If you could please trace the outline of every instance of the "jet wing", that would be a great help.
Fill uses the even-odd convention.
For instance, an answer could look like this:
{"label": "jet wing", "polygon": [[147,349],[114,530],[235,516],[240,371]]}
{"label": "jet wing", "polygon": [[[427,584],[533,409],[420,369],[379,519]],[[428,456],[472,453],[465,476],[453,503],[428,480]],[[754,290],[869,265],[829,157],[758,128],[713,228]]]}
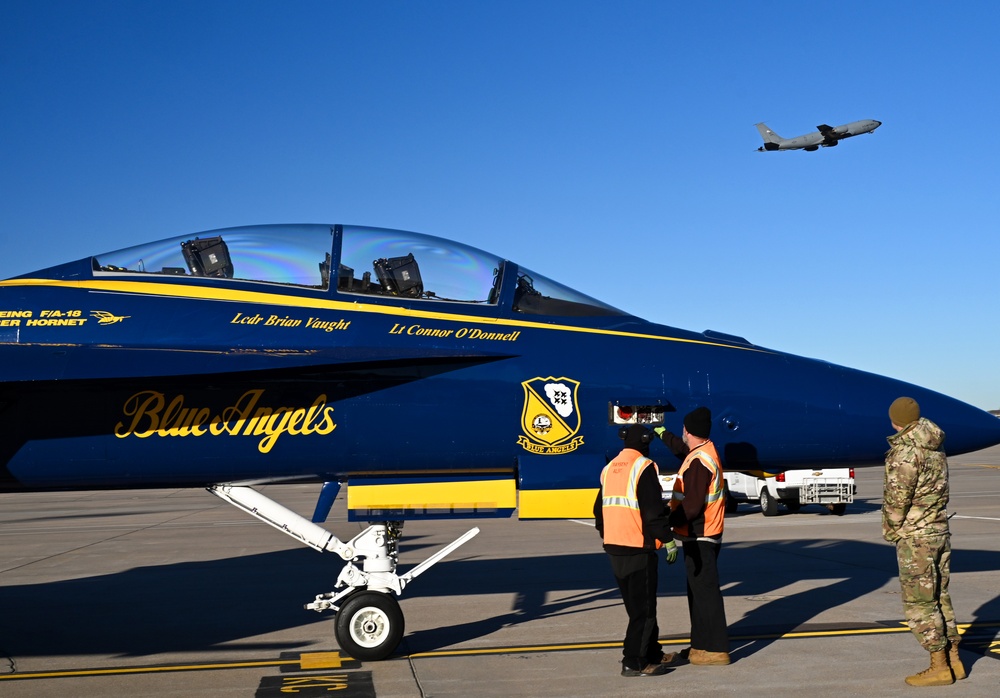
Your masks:
{"label": "jet wing", "polygon": [[828,147],[837,145],[840,137],[836,132],[835,128],[825,124],[822,124],[817,127],[823,137],[822,146]]}

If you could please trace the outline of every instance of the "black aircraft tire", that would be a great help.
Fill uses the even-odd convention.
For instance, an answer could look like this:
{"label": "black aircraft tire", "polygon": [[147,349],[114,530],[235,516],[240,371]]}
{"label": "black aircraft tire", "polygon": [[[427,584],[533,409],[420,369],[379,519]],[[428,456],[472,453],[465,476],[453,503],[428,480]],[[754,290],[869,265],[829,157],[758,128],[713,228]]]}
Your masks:
{"label": "black aircraft tire", "polygon": [[766,487],[760,491],[760,503],[763,515],[768,517],[777,515],[778,509],[778,503],[776,499],[772,497]]}
{"label": "black aircraft tire", "polygon": [[389,594],[369,591],[360,591],[349,596],[335,617],[335,635],[340,648],[352,657],[362,661],[378,661],[386,658],[394,652],[401,641],[404,631],[404,617],[396,599]]}

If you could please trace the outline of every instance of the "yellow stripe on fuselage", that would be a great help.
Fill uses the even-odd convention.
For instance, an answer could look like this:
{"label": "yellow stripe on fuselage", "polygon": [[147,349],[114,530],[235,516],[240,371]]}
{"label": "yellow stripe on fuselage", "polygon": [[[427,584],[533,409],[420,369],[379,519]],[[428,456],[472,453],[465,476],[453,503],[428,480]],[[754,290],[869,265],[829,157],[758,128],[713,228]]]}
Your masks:
{"label": "yellow stripe on fuselage", "polygon": [[597,488],[577,489],[527,490],[520,490],[519,499],[518,518],[523,519],[554,519],[577,518],[592,518],[594,505],[598,490]]}
{"label": "yellow stripe on fuselage", "polygon": [[357,485],[348,483],[348,510],[384,509],[397,510],[431,510],[468,509],[477,510],[514,509],[516,505],[515,479],[511,478],[497,480],[478,480],[458,482],[402,483],[391,484]]}
{"label": "yellow stripe on fuselage", "polygon": [[358,302],[349,302],[245,290],[193,286],[148,282],[91,280],[71,281],[47,279],[17,279],[0,281],[0,287],[10,286],[72,288],[95,292],[128,294],[201,300],[272,305],[436,320],[463,323],[493,324],[499,326],[536,329],[676,342],[768,353],[769,351],[753,347],[736,346],[716,342],[651,334],[504,318],[487,317],[446,312],[429,311]]}

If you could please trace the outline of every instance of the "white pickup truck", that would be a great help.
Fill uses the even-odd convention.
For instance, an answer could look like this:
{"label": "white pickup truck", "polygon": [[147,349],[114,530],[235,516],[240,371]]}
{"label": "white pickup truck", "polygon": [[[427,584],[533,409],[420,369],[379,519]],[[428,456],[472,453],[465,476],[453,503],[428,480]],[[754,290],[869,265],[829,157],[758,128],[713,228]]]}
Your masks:
{"label": "white pickup truck", "polygon": [[797,512],[803,504],[818,504],[826,506],[833,514],[844,515],[847,504],[853,502],[856,489],[853,468],[818,468],[802,470],[789,470],[770,477],[762,477],[740,472],[728,472],[724,474],[727,490],[726,511],[736,512],[738,504],[759,502],[764,516],[777,515],[779,502],[792,512]]}

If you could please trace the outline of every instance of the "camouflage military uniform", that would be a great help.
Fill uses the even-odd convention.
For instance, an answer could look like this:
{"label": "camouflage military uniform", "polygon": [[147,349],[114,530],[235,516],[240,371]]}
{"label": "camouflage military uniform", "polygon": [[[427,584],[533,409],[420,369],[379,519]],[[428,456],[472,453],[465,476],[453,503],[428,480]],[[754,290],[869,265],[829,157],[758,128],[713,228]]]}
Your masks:
{"label": "camouflage military uniform", "polygon": [[947,648],[949,641],[958,642],[959,636],[948,587],[950,575],[950,534],[946,509],[949,498],[947,458],[941,448],[945,434],[939,427],[926,418],[920,418],[887,439],[891,447],[886,456],[882,514],[884,539],[896,546],[905,616],[910,629],[924,648],[932,652]]}

